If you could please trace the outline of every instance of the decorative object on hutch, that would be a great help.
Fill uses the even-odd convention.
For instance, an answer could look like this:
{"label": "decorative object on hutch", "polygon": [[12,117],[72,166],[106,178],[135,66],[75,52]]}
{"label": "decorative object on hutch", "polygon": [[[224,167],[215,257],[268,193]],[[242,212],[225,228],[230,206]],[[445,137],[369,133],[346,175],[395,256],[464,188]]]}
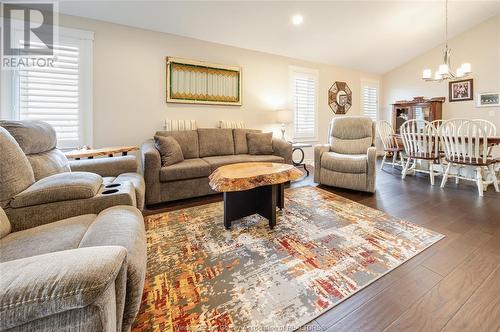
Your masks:
{"label": "decorative object on hutch", "polygon": [[330,88],[328,94],[328,103],[330,107],[335,114],[346,114],[352,105],[352,92],[348,86],[346,82],[342,82],[336,81]]}
{"label": "decorative object on hutch", "polygon": [[468,80],[453,81],[449,82],[449,101],[452,102],[460,101],[473,100],[473,79],[466,79]]}
{"label": "decorative object on hutch", "polygon": [[450,70],[451,64],[451,50],[448,46],[448,0],[445,0],[445,49],[443,53],[443,62],[435,73],[433,78],[432,69],[424,69],[422,79],[426,81],[431,81],[440,82],[444,80],[452,80],[458,78],[463,78],[468,76],[471,72],[471,63],[464,63],[454,72]]}
{"label": "decorative object on hutch", "polygon": [[405,100],[397,101],[392,105],[392,125],[395,132],[398,133],[402,124],[406,121],[416,119],[421,120],[425,120],[429,122],[442,119],[442,105],[445,100],[445,97],[439,97],[427,99],[423,97],[415,97],[410,101]]}
{"label": "decorative object on hutch", "polygon": [[498,93],[480,93],[478,94],[477,103],[477,107],[499,107],[500,105],[500,92],[496,92]]}
{"label": "decorative object on hutch", "polygon": [[174,103],[208,104],[229,105],[242,105],[241,96],[242,92],[241,83],[241,68],[236,66],[223,65],[172,57],[167,57],[167,102]]}

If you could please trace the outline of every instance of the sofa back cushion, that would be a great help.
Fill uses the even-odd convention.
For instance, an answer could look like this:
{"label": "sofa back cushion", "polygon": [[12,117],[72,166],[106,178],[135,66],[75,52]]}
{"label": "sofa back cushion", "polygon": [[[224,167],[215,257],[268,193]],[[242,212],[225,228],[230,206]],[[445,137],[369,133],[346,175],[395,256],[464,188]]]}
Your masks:
{"label": "sofa back cushion", "polygon": [[12,197],[21,192],[30,186],[35,182],[34,174],[30,164],[27,158],[14,138],[6,129],[0,127],[0,207],[6,207]]}
{"label": "sofa back cushion", "polygon": [[260,130],[250,129],[233,129],[233,134],[234,144],[235,154],[248,154],[247,134],[248,133],[258,133],[262,132]]}
{"label": "sofa back cushion", "polygon": [[331,151],[343,154],[366,154],[369,147],[373,145],[374,139],[374,123],[369,117],[355,116],[351,116],[345,117],[334,118],[331,123],[329,131],[330,133],[330,141]]}
{"label": "sofa back cushion", "polygon": [[202,129],[198,129],[198,136],[200,151],[200,157],[219,156],[226,155],[230,155],[234,154],[234,148],[233,129],[206,128]]}
{"label": "sofa back cushion", "polygon": [[270,133],[247,133],[247,137],[249,154],[254,155],[269,155],[273,154],[272,137],[272,132]]}
{"label": "sofa back cushion", "polygon": [[33,170],[36,181],[51,175],[71,171],[68,160],[64,154],[60,150],[56,149],[51,150],[46,152],[27,155],[29,161]]}
{"label": "sofa back cushion", "polygon": [[1,206],[0,209],[0,239],[4,237],[10,233],[11,231],[11,227],[10,222],[5,212]]}
{"label": "sofa back cushion", "polygon": [[155,136],[168,136],[172,137],[177,141],[181,148],[183,155],[184,159],[199,158],[200,154],[199,150],[198,133],[196,130],[186,130],[184,131],[160,131],[156,132]]}
{"label": "sofa back cushion", "polygon": [[55,148],[57,143],[56,133],[52,126],[45,122],[36,120],[14,121],[4,121],[0,121],[0,126],[4,127],[15,139],[25,154],[43,153],[44,152],[49,151]]}

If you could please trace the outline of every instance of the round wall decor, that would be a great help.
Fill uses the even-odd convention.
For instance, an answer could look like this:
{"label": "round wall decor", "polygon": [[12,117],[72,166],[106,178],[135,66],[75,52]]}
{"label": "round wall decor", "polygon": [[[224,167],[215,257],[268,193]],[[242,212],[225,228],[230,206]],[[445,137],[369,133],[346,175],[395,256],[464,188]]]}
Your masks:
{"label": "round wall decor", "polygon": [[336,81],[330,88],[328,94],[328,103],[330,107],[335,114],[345,114],[349,110],[352,105],[352,92],[348,86],[346,82],[342,82]]}

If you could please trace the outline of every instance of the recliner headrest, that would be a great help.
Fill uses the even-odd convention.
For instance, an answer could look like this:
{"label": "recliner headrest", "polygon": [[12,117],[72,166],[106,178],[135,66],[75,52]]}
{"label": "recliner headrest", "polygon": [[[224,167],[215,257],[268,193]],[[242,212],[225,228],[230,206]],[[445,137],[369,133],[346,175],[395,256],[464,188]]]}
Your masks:
{"label": "recliner headrest", "polygon": [[45,122],[36,120],[12,121],[2,120],[0,122],[0,126],[5,128],[15,139],[25,154],[32,154],[45,152],[54,149],[57,143],[56,133],[52,126]]}

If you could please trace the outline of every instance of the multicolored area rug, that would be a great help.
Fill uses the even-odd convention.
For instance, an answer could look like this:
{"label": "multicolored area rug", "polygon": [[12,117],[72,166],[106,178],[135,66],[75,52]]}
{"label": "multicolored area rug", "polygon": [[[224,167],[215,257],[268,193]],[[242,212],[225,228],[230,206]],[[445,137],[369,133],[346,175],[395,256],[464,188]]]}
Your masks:
{"label": "multicolored area rug", "polygon": [[148,252],[148,268],[142,305],[133,331],[259,331],[263,330],[290,331],[307,323],[441,239],[443,235],[391,216],[315,187],[300,187],[286,190],[285,210],[278,214],[277,227],[270,231],[267,220],[257,215],[244,218],[234,223],[231,231],[224,230],[223,221],[223,203],[219,202],[146,217]]}

